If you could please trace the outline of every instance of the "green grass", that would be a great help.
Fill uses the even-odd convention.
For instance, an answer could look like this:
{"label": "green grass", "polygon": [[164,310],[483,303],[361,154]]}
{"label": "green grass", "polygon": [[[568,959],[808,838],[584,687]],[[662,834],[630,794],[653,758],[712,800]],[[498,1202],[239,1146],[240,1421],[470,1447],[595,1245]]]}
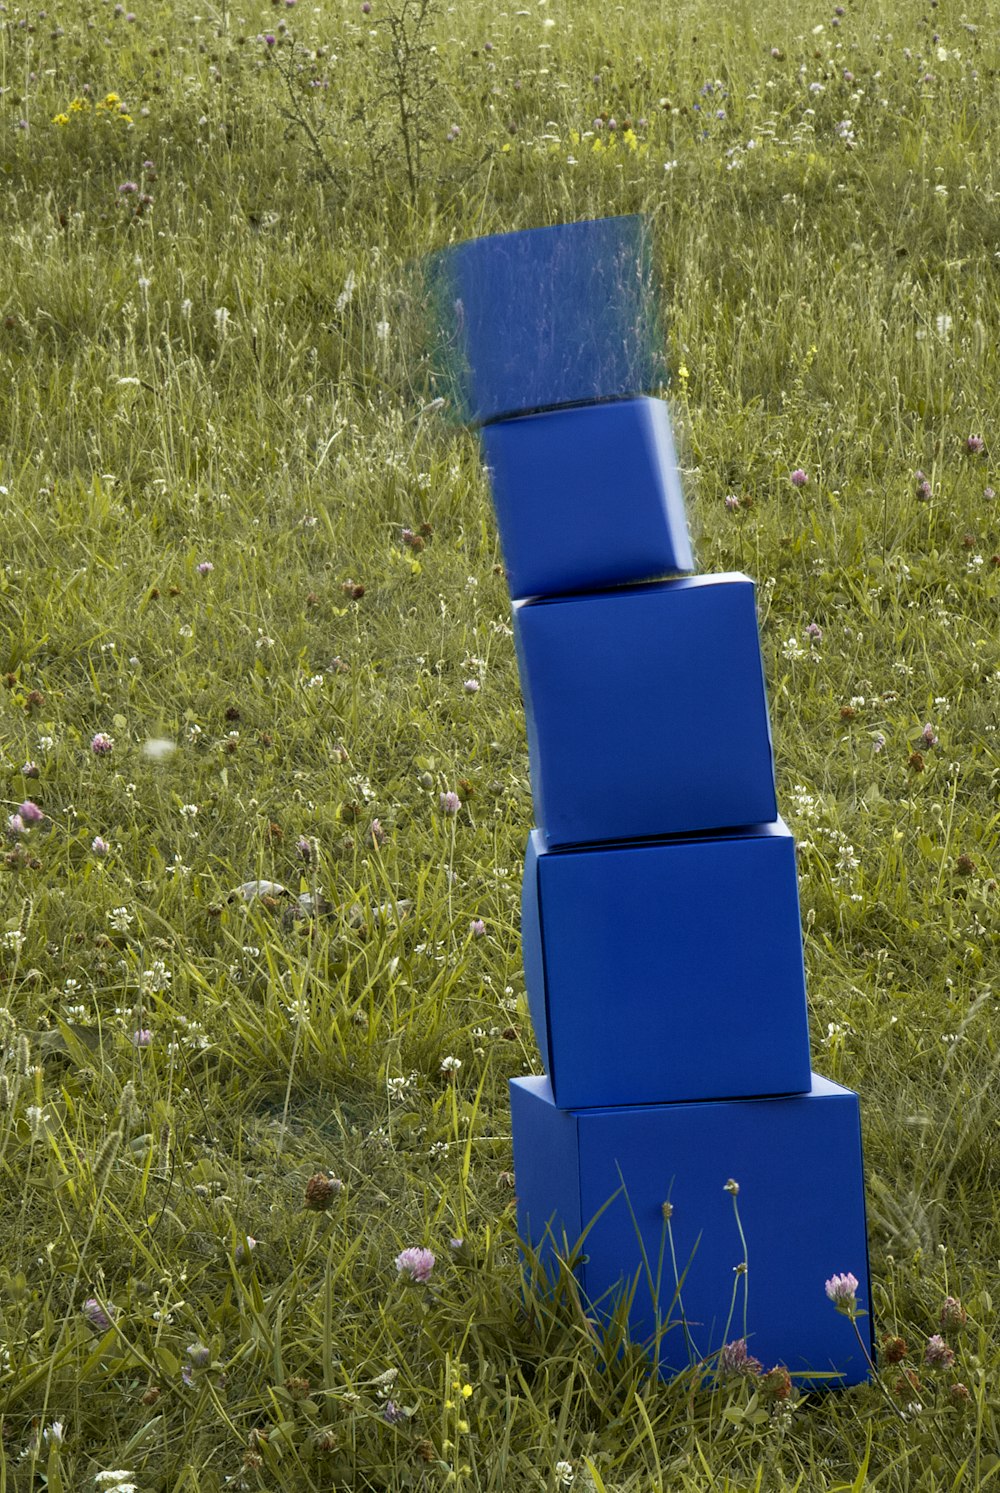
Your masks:
{"label": "green grass", "polygon": [[[127,1468],[138,1489],[564,1489],[611,1493],[690,1489],[989,1489],[1000,1479],[995,1271],[1000,1252],[997,1032],[1000,520],[991,497],[1000,379],[997,8],[851,2],[835,27],[832,6],[546,4],[515,10],[391,1],[282,5],[138,1],[134,22],[98,1],[8,4],[0,12],[0,755],[7,817],[29,795],[46,814],[0,861],[0,1490],[93,1488],[98,1471]],[[636,210],[652,217],[669,321],[670,397],[701,569],[745,568],[757,581],[782,810],[798,836],[815,1067],[862,1094],[877,1335],[905,1337],[909,1357],[862,1390],[771,1403],[754,1380],[651,1382],[630,1346],[603,1369],[568,1279],[550,1303],[521,1296],[506,1080],[538,1066],[519,965],[519,872],[532,810],[506,588],[476,441],[434,411],[411,273],[426,252],[472,234]],[[948,1294],[968,1309],[952,1369],[925,1369],[922,1352]],[[324,898],[319,917],[293,918],[290,899],[230,896],[258,878]],[[429,1287],[401,1285],[392,1262],[411,1243],[439,1257]],[[327,1212],[304,1209],[306,1180],[326,1170],[344,1183]],[[386,21],[405,25],[413,62],[394,80]],[[89,1297],[115,1307],[103,1333],[81,1309]],[[454,820],[438,809],[450,789],[464,800]]]}

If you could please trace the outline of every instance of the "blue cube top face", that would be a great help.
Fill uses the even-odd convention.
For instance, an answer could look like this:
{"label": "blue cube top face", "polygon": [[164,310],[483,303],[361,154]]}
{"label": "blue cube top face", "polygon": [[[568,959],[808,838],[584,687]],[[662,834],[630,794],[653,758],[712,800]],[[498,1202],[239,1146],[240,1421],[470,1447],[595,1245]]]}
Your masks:
{"label": "blue cube top face", "polygon": [[491,424],[483,429],[482,437],[511,595],[516,598],[597,589],[692,570],[694,566],[667,407],[662,401],[644,398],[559,410]]}
{"label": "blue cube top face", "polygon": [[513,619],[525,712],[536,823],[551,846],[658,837],[770,822],[777,818],[772,749],[752,583],[746,576],[718,574],[593,594],[515,604]]}
{"label": "blue cube top face", "polygon": [[522,924],[525,977],[533,1022],[557,1103],[566,1109],[806,1092],[811,1082],[807,1007],[794,843],[781,821],[732,838],[703,837],[548,852],[538,831],[530,837],[525,867]]}
{"label": "blue cube top face", "polygon": [[434,256],[429,265],[429,285],[442,379],[440,387],[460,419],[473,425],[530,411],[647,393],[663,383],[666,374],[647,224],[635,216],[578,222],[467,241]]}
{"label": "blue cube top face", "polygon": [[[564,1232],[571,1248],[585,1234],[580,1278],[586,1305],[607,1313],[622,1284],[637,1283],[628,1321],[633,1342],[652,1342],[660,1324],[673,1323],[660,1339],[657,1361],[666,1372],[708,1360],[726,1344],[745,1337],[748,1352],[768,1368],[780,1362],[803,1383],[821,1387],[863,1382],[869,1371],[851,1325],[825,1297],[825,1280],[850,1271],[859,1280],[858,1304],[871,1312],[859,1112],[856,1095],[815,1075],[810,1094],[785,1098],[583,1111],[557,1110],[546,1080],[521,1079],[510,1084],[521,1234],[546,1254],[546,1237],[561,1250]],[[575,1143],[579,1195],[546,1175],[546,1158],[562,1172]],[[859,1323],[870,1343],[871,1316]],[[672,1209],[667,1232],[664,1203]]]}

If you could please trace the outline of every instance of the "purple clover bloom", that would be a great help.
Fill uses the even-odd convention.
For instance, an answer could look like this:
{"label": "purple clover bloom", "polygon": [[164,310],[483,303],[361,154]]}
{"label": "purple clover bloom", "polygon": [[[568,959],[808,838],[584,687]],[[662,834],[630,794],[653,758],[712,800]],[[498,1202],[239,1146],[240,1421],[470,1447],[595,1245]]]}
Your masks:
{"label": "purple clover bloom", "polygon": [[800,489],[806,485],[809,479],[807,474],[804,469],[798,468],[791,473],[790,480],[793,486]]}
{"label": "purple clover bloom", "polygon": [[105,732],[98,732],[93,737],[90,744],[91,749],[94,754],[100,756],[110,754],[113,749],[114,743],[113,738]]}
{"label": "purple clover bloom", "polygon": [[461,806],[461,801],[458,794],[453,791],[450,791],[439,794],[439,805],[441,810],[445,815],[452,816],[457,815]]}
{"label": "purple clover bloom", "polygon": [[410,1246],[401,1251],[394,1261],[399,1278],[410,1280],[417,1283],[426,1283],[430,1279],[435,1263],[435,1256],[430,1249],[417,1246]]}
{"label": "purple clover bloom", "polygon": [[45,817],[43,812],[32,800],[27,800],[20,805],[17,813],[26,825],[32,825],[41,822]]}
{"label": "purple clover bloom", "polygon": [[843,1274],[835,1275],[825,1282],[825,1291],[828,1298],[836,1306],[837,1310],[852,1316],[856,1308],[856,1295],[859,1285],[859,1281],[851,1271]]}
{"label": "purple clover bloom", "polygon": [[89,1297],[83,1303],[81,1309],[83,1315],[94,1330],[103,1333],[107,1331],[112,1327],[115,1308],[110,1304],[105,1305],[97,1297]]}

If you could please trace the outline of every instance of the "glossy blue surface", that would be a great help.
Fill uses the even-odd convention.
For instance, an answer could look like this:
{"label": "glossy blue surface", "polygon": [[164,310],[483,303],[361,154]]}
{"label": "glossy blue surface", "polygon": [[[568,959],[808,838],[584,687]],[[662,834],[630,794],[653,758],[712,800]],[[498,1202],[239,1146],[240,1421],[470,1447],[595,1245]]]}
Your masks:
{"label": "glossy blue surface", "polygon": [[809,1039],[794,842],[781,821],[726,838],[705,837],[550,852],[537,831],[529,838],[523,886],[522,939],[527,990],[535,1031],[557,1104],[565,1108],[637,1104],[800,1092],[811,1087]]}
{"label": "glossy blue surface", "polygon": [[637,395],[651,391],[665,381],[666,371],[647,226],[642,217],[632,216],[582,221],[470,240],[434,255],[428,264],[429,299],[436,339],[437,391],[448,399],[453,415],[473,425],[535,410]]}
{"label": "glossy blue surface", "polygon": [[650,584],[613,591],[517,603],[512,613],[525,710],[535,819],[549,846],[666,836],[771,822],[777,818],[772,750],[752,584],[744,575],[720,574]]}
{"label": "glossy blue surface", "polygon": [[491,473],[492,493],[511,594],[514,598],[598,589],[695,569],[667,408],[661,400],[642,398],[566,409],[493,423],[482,430],[484,454]]}
{"label": "glossy blue surface", "polygon": [[[571,1249],[587,1230],[577,1274],[585,1311],[601,1320],[623,1289],[636,1288],[629,1313],[630,1337],[648,1349],[664,1375],[712,1358],[726,1342],[746,1337],[748,1351],[768,1369],[780,1362],[802,1386],[833,1387],[863,1382],[869,1371],[851,1324],[827,1299],[823,1284],[835,1274],[853,1273],[859,1281],[858,1303],[871,1311],[859,1111],[856,1094],[815,1075],[809,1095],[611,1109],[557,1110],[546,1078],[522,1078],[510,1082],[519,1232],[552,1273],[565,1239]],[[745,1256],[727,1180],[740,1185],[736,1203],[747,1247]],[[675,1278],[663,1203],[672,1204],[670,1226],[678,1272]],[[870,1316],[860,1324],[870,1350]]]}

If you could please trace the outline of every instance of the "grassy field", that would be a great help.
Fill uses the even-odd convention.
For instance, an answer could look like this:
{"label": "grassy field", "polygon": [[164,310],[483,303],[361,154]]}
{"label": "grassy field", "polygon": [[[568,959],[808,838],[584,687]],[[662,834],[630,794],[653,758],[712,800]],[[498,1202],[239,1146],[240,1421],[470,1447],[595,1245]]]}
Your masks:
{"label": "grassy field", "polygon": [[[475,0],[199,2],[6,1],[0,7],[0,749],[7,833],[0,863],[0,1490],[459,1489],[652,1493],[656,1490],[1000,1488],[998,1022],[1000,473],[993,461],[1000,382],[997,3],[772,0],[603,6],[554,0],[501,11]],[[862,1094],[880,1380],[860,1391],[805,1397],[747,1375],[653,1382],[632,1350],[602,1370],[572,1295],[524,1305],[516,1236],[507,1078],[538,1067],[519,965],[519,875],[532,809],[506,590],[477,441],[436,409],[413,269],[430,249],[481,233],[638,210],[650,215],[668,304],[669,389],[700,568],[745,570],[756,579],[783,812],[798,836],[814,1067]],[[396,1256],[419,1245],[437,1256],[429,1281],[406,1280]]]}

